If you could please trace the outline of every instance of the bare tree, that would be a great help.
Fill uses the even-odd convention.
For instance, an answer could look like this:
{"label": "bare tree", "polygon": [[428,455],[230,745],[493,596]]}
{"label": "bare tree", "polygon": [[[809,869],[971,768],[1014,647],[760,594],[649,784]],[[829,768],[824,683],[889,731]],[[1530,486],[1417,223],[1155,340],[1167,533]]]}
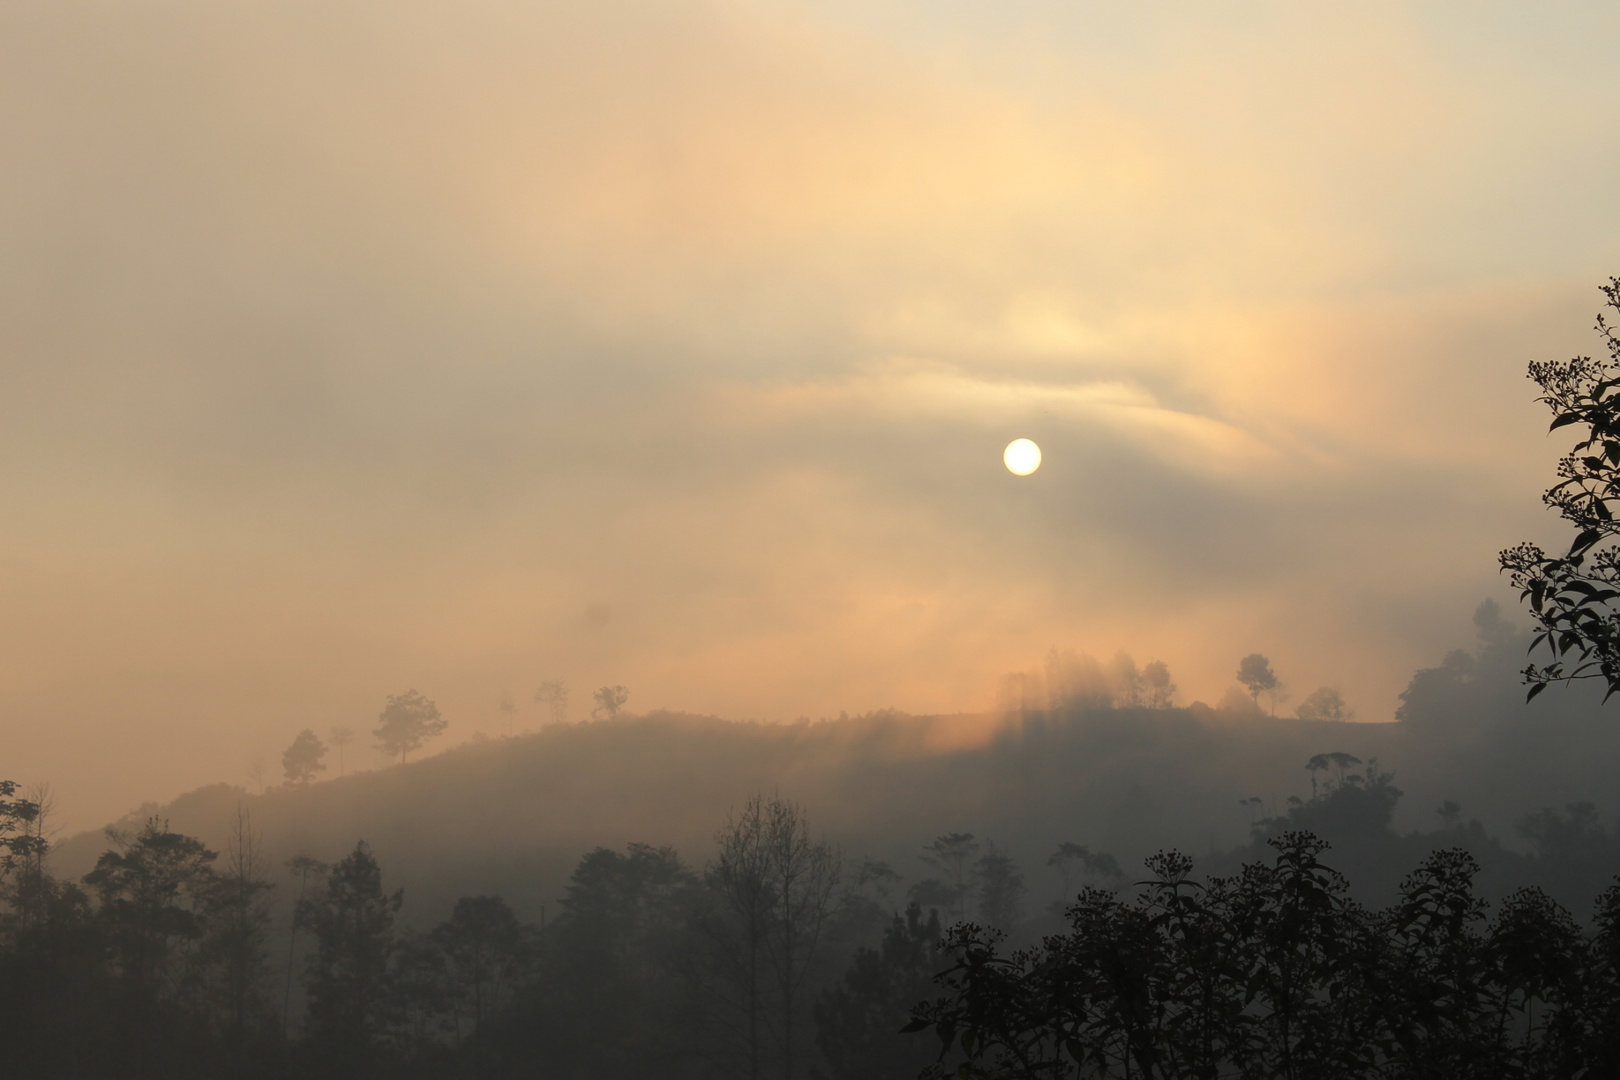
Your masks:
{"label": "bare tree", "polygon": [[[299,889],[294,905],[295,913],[306,899],[308,882],[311,875],[323,875],[329,869],[328,864],[309,856],[299,855],[286,862],[287,870],[298,877]],[[289,1020],[291,991],[294,973],[299,922],[295,917],[290,928],[282,1020],[283,1031],[286,1032]]]}
{"label": "bare tree", "polygon": [[504,716],[505,724],[505,733],[509,738],[513,733],[513,727],[516,707],[510,689],[502,689],[498,707]]}
{"label": "bare tree", "polygon": [[714,948],[722,983],[736,995],[722,1002],[740,1016],[740,1035],[748,1080],[760,1080],[763,1059],[767,937],[774,908],[767,817],[763,798],[756,795],[747,800],[740,811],[730,813],[716,838],[719,850],[705,877],[719,898],[721,911],[708,913],[702,925]]}
{"label": "bare tree", "polygon": [[271,1008],[266,997],[271,976],[267,967],[270,914],[267,895],[275,888],[265,877],[267,864],[263,851],[262,836],[253,829],[249,812],[239,804],[225,851],[224,866],[218,880],[218,894],[209,945],[221,964],[232,1049],[238,1058],[238,1072],[243,1070],[250,1020],[256,1015],[262,1019]]}
{"label": "bare tree", "polygon": [[940,869],[949,876],[948,884],[958,908],[958,921],[966,921],[966,907],[972,863],[979,852],[980,846],[972,833],[950,833],[939,837],[924,849],[923,861]]}
{"label": "bare tree", "polygon": [[329,740],[332,745],[337,748],[340,768],[340,776],[346,775],[344,760],[344,748],[354,740],[354,731],[352,727],[346,726],[332,726],[329,732]]}
{"label": "bare tree", "polygon": [[548,680],[542,683],[534,696],[535,703],[546,705],[550,713],[552,723],[560,723],[566,720],[569,695],[569,690],[564,682]]}
{"label": "bare tree", "polygon": [[820,945],[823,929],[834,908],[841,859],[829,844],[811,837],[804,809],[780,798],[755,795],[729,817],[717,837],[719,852],[705,876],[721,902],[721,911],[709,914],[704,926],[717,950],[721,975],[730,993],[723,1001],[734,1015],[749,1079],[758,1080],[763,1073],[769,1035],[776,1034],[784,1080],[792,1079],[800,1053],[795,1039],[801,990]]}
{"label": "bare tree", "polygon": [[774,916],[766,940],[780,995],[780,1026],[784,1080],[793,1080],[797,1049],[794,1038],[799,994],[821,940],[822,932],[834,906],[833,896],[840,879],[841,861],[836,851],[823,840],[812,839],[804,809],[774,796],[765,807],[769,884],[773,900]]}
{"label": "bare tree", "polygon": [[52,786],[45,782],[36,782],[28,787],[25,798],[34,808],[33,821],[25,823],[24,832],[32,840],[27,846],[27,859],[26,868],[36,881],[42,881],[45,873],[45,857],[54,839],[60,832],[60,828],[50,824],[58,805]]}
{"label": "bare tree", "polygon": [[255,753],[249,756],[247,763],[247,775],[257,788],[259,794],[263,795],[266,785],[267,767],[262,755]]}

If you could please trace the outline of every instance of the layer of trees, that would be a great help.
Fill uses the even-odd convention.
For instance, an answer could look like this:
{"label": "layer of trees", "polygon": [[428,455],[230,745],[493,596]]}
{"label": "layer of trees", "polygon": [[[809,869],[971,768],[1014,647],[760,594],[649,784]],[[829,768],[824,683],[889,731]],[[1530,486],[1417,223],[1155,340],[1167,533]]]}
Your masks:
{"label": "layer of trees", "polygon": [[[688,866],[673,849],[640,845],[591,851],[577,864],[557,915],[544,928],[523,922],[499,896],[463,896],[439,925],[418,929],[399,922],[403,896],[364,841],[331,865],[303,856],[290,862],[290,934],[272,937],[277,888],[250,819],[242,812],[220,853],[154,819],[132,833],[108,832],[109,847],[81,882],[60,881],[48,874],[35,828],[39,808],[4,784],[0,817],[0,1074],[33,1077],[507,1077],[808,1077],[836,1059],[840,1078],[911,1075],[926,1062],[912,1042],[897,1050],[896,1029],[931,977],[940,922],[914,905],[902,917],[880,899],[886,867],[846,875],[838,852],[814,835],[802,808],[777,797],[755,797],[736,809],[716,835],[717,855],[706,867]],[[900,1075],[862,1066],[866,1048],[877,1045],[907,1068]]]}
{"label": "layer of trees", "polygon": [[1088,1077],[1193,1078],[1197,1077],[1492,1080],[1613,1076],[1620,1059],[1620,884],[1600,895],[1590,933],[1538,888],[1515,892],[1492,917],[1473,887],[1479,864],[1460,848],[1433,853],[1407,878],[1393,907],[1373,912],[1350,899],[1345,879],[1322,861],[1327,845],[1308,832],[1291,832],[1273,839],[1274,860],[1248,864],[1235,876],[1196,881],[1189,857],[1168,851],[1147,860],[1151,877],[1133,899],[1088,886],[1066,912],[1067,928],[1029,949],[1005,951],[997,933],[969,923],[951,927],[945,946],[951,965],[937,979],[945,995],[916,1009],[908,1032],[934,1032],[938,1058],[926,1075],[1035,1080]]}
{"label": "layer of trees", "polygon": [[[801,807],[763,795],[736,807],[716,834],[714,859],[693,867],[668,847],[597,848],[580,859],[554,917],[532,926],[498,896],[463,896],[437,926],[404,926],[401,893],[364,842],[331,865],[300,856],[276,887],[250,820],[239,812],[220,853],[156,820],[119,834],[80,882],[56,881],[46,870],[40,803],[0,784],[0,1074],[34,1077],[629,1077],[899,1080],[930,1068],[979,1077],[1423,1077],[1602,1076],[1620,1049],[1620,887],[1604,892],[1589,930],[1537,888],[1515,892],[1492,915],[1475,892],[1476,858],[1462,849],[1418,850],[1386,830],[1398,792],[1389,774],[1347,753],[1324,753],[1306,763],[1313,795],[1256,824],[1257,856],[1227,876],[1195,880],[1190,860],[1172,852],[1149,859],[1150,880],[1133,884],[1112,856],[1066,841],[1046,861],[1073,903],[1030,912],[1022,871],[995,842],[965,832],[944,833],[919,852],[925,872],[902,909],[889,896],[900,875],[871,858],[849,863],[813,833]],[[1359,904],[1325,858],[1314,828],[1347,837],[1339,865],[1422,864],[1383,911]],[[1523,830],[1541,849],[1571,848],[1588,864],[1616,863],[1589,806],[1527,816]],[[1440,808],[1448,834],[1490,861],[1508,857],[1451,803]],[[276,935],[274,912],[290,912],[290,935]]]}

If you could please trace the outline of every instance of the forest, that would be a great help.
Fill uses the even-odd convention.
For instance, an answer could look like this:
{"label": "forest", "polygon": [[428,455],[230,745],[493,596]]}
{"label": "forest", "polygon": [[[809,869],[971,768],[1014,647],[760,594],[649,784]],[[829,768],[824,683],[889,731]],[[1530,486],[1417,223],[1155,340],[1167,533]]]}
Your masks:
{"label": "forest", "polygon": [[1620,1056],[1620,882],[1599,894],[1589,927],[1537,885],[1518,889],[1493,908],[1476,890],[1478,831],[1459,827],[1402,880],[1396,902],[1380,910],[1354,900],[1325,840],[1295,825],[1386,808],[1400,794],[1374,769],[1329,779],[1310,800],[1254,830],[1271,857],[1244,862],[1232,876],[1197,879],[1192,858],[1173,849],[1150,856],[1134,882],[1110,855],[1065,843],[1048,860],[1078,892],[1026,920],[1026,879],[1011,858],[964,832],[938,836],[922,856],[935,874],[896,897],[894,868],[869,858],[852,864],[814,834],[804,809],[779,797],[749,797],[717,830],[714,858],[696,868],[671,848],[642,844],[587,852],[573,870],[554,918],[540,926],[519,919],[500,896],[463,896],[436,926],[406,926],[398,917],[403,897],[364,841],[332,864],[300,856],[286,866],[297,886],[285,942],[273,934],[273,882],[249,813],[239,810],[223,853],[152,818],[135,834],[108,830],[109,847],[78,883],[49,874],[35,804],[0,784],[4,887],[0,935],[0,1060],[9,1075],[37,1077],[824,1077],[828,1080],[894,1080],[913,1076],[1080,1077],[1557,1077],[1610,1075]]}
{"label": "forest", "polygon": [[[927,1075],[1022,1077],[1604,1076],[1620,1025],[1620,836],[1594,802],[1543,803],[1556,793],[1605,801],[1616,748],[1597,701],[1573,692],[1527,706],[1511,689],[1526,637],[1488,603],[1476,616],[1477,644],[1413,675],[1397,724],[1369,725],[1143,702],[1100,687],[1006,717],[990,738],[921,751],[943,721],[886,714],[795,728],[651,715],[553,728],[323,782],[298,777],[261,795],[223,786],[140,811],[103,832],[51,841],[49,791],[0,787],[0,1069],[27,1077],[761,1077],[890,1080]],[[1218,802],[1234,824],[1218,843],[1197,843]],[[553,790],[564,806],[523,800],[516,784]],[[1296,786],[1288,798],[1247,794],[1266,782]],[[655,761],[666,783],[633,802],[648,776]],[[547,869],[570,844],[576,853],[553,884]],[[642,837],[606,845],[582,840],[633,831]],[[1410,766],[1413,785],[1376,756]],[[1409,786],[1433,809],[1414,813]]]}

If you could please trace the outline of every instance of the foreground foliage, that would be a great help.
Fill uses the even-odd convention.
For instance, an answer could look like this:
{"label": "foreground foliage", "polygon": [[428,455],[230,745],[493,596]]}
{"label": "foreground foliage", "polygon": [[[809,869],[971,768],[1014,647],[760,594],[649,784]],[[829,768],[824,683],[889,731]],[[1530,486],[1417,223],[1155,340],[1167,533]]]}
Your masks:
{"label": "foreground foliage", "polygon": [[[1538,399],[1554,413],[1549,431],[1572,426],[1581,434],[1575,446],[1558,464],[1559,482],[1545,492],[1542,500],[1575,528],[1576,534],[1565,554],[1551,557],[1540,546],[1526,542],[1500,553],[1499,563],[1528,604],[1539,626],[1534,645],[1547,651],[1549,662],[1525,667],[1523,674],[1531,699],[1552,684],[1589,679],[1603,679],[1610,697],[1620,688],[1620,537],[1620,357],[1620,334],[1600,313],[1596,327],[1604,340],[1607,358],[1578,357],[1566,362],[1531,362],[1528,375],[1543,392]],[[1620,277],[1601,287],[1608,308],[1620,313]]]}
{"label": "foreground foliage", "polygon": [[1152,876],[1133,899],[1088,888],[1067,911],[1068,930],[1032,948],[1003,953],[998,935],[967,923],[951,928],[946,945],[953,964],[936,979],[946,994],[915,1009],[908,1032],[934,1031],[941,1051],[930,1075],[1031,1080],[1094,1077],[1397,1080],[1613,1077],[1620,1066],[1620,884],[1598,898],[1593,936],[1585,935],[1568,912],[1536,888],[1509,896],[1492,920],[1473,889],[1478,864],[1463,850],[1437,851],[1406,879],[1396,905],[1373,912],[1349,898],[1345,879],[1320,861],[1327,845],[1309,832],[1293,832],[1273,839],[1275,861],[1248,865],[1231,878],[1192,879],[1190,858],[1163,852],[1148,861]]}

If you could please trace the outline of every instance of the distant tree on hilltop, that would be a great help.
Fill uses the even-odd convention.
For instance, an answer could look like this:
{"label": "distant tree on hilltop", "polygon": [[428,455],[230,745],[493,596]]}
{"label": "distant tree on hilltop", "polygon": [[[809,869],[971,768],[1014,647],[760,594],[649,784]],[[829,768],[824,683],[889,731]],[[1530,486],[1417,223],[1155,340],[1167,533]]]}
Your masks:
{"label": "distant tree on hilltop", "polygon": [[1354,715],[1347,710],[1342,696],[1337,689],[1323,686],[1309,694],[1295,711],[1301,720],[1318,721],[1342,721],[1350,718]]}
{"label": "distant tree on hilltop", "polygon": [[498,707],[504,717],[505,733],[509,738],[513,733],[513,726],[516,708],[510,689],[503,689],[500,696]]}
{"label": "distant tree on hilltop", "polygon": [[1149,663],[1142,669],[1141,676],[1143,688],[1143,702],[1147,707],[1155,709],[1167,709],[1171,707],[1177,687],[1165,662],[1157,660]]}
{"label": "distant tree on hilltop", "polygon": [[544,705],[549,709],[552,723],[559,723],[566,719],[569,694],[569,690],[566,684],[560,681],[547,680],[542,683],[535,693],[533,702]]}
{"label": "distant tree on hilltop", "polygon": [[326,747],[311,729],[303,729],[283,754],[284,775],[289,783],[303,786],[315,779],[317,773],[326,769],[323,759],[327,751]]}
{"label": "distant tree on hilltop", "polygon": [[408,753],[418,749],[424,741],[442,734],[447,725],[435,703],[413,689],[402,695],[387,696],[385,710],[379,715],[380,725],[372,732],[378,741],[378,748],[391,755],[398,754],[402,763],[406,760]]}
{"label": "distant tree on hilltop", "polygon": [[354,735],[353,728],[346,726],[333,726],[329,732],[329,740],[333,746],[337,747],[340,767],[340,775],[346,775],[344,756],[344,748],[353,741]]}
{"label": "distant tree on hilltop", "polygon": [[1236,679],[1247,689],[1257,706],[1259,696],[1263,693],[1275,695],[1279,684],[1277,677],[1271,668],[1268,658],[1257,652],[1242,658]]}
{"label": "distant tree on hilltop", "polygon": [[601,719],[613,719],[628,699],[628,692],[623,685],[601,686],[593,695],[594,705],[591,711],[592,716]]}

